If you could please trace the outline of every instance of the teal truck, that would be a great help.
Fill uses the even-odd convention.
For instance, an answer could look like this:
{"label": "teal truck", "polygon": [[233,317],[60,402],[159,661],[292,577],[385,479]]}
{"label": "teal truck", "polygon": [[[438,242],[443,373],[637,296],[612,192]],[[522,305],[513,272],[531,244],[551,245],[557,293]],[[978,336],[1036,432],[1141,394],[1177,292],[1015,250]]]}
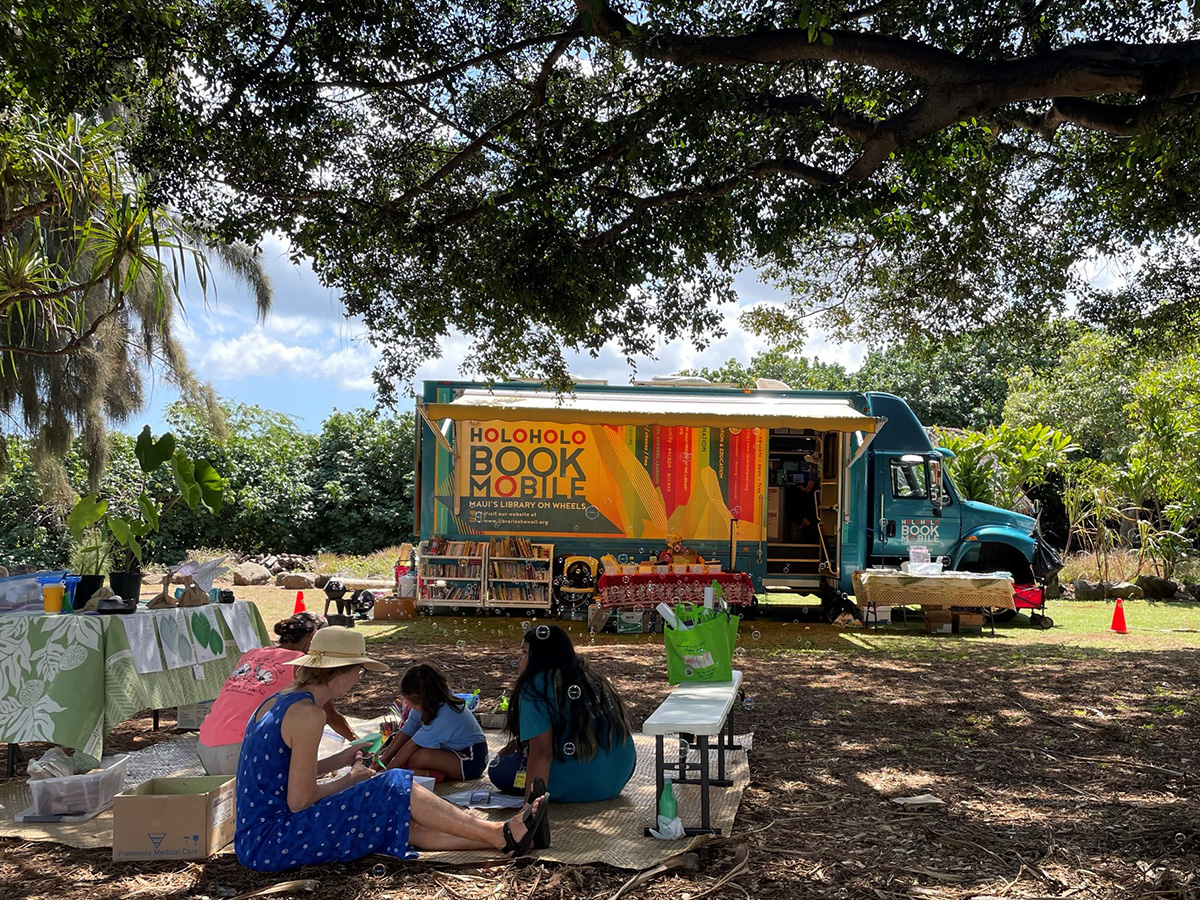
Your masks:
{"label": "teal truck", "polygon": [[631,384],[579,383],[571,395],[557,395],[536,383],[425,382],[418,404],[417,530],[422,541],[467,542],[517,538],[551,547],[556,558],[608,556],[634,565],[674,544],[751,577],[758,598],[777,590],[816,596],[831,610],[845,604],[855,570],[902,563],[917,544],[955,570],[1009,571],[1017,583],[1034,583],[1035,520],[1015,512],[962,499],[945,469],[949,451],[936,448],[906,401],[886,393],[734,388],[683,379]]}

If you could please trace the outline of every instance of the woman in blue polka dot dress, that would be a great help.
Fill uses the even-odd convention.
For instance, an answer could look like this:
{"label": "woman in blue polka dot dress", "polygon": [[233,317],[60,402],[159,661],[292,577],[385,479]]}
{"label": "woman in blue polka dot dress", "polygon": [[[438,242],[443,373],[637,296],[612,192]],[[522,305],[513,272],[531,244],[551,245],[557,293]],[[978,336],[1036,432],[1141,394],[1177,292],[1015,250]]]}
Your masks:
{"label": "woman in blue polka dot dress", "polygon": [[[523,855],[531,846],[548,847],[548,796],[526,805],[516,817],[502,824],[475,817],[412,782],[412,772],[400,768],[376,774],[361,762],[360,749],[353,745],[321,761],[316,757],[325,722],[324,704],[342,698],[359,680],[362,670],[385,671],[387,666],[366,656],[362,634],[336,625],[317,632],[307,654],[289,663],[297,668],[293,687],[268,699],[251,718],[240,753],[237,777],[237,823],[234,846],[240,863],[257,871],[280,871],[311,864],[350,860],[376,852],[410,860],[417,855],[412,848],[431,850],[497,849],[513,856]],[[319,776],[349,765],[349,771],[335,780],[318,781]]]}

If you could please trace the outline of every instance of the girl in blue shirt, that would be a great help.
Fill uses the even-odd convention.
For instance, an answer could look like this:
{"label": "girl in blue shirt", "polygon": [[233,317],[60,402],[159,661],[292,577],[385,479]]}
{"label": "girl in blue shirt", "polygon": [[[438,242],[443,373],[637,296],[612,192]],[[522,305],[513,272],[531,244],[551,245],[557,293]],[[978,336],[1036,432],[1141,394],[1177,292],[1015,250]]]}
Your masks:
{"label": "girl in blue shirt", "polygon": [[605,800],[620,794],[634,772],[636,754],[626,707],[609,680],[591,669],[583,658],[577,655],[569,636],[559,626],[537,625],[525,633],[518,665],[519,675],[510,700],[507,728],[516,738],[506,751],[525,745],[526,752],[503,753],[489,770],[489,777],[499,789],[536,798],[548,786],[555,802],[587,802]]}
{"label": "girl in blue shirt", "polygon": [[434,665],[420,664],[409,669],[403,676],[400,686],[401,695],[412,710],[396,736],[380,754],[380,762],[390,768],[409,769],[420,775],[425,770],[440,781],[439,774],[449,781],[476,779],[482,775],[488,760],[488,746],[482,729],[462,699],[452,694],[444,676]]}

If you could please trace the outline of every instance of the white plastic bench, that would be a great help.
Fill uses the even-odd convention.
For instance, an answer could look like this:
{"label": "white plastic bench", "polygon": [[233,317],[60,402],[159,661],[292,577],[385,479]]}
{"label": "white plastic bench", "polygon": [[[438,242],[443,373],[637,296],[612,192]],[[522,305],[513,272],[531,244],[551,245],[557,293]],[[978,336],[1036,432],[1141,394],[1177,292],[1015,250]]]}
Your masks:
{"label": "white plastic bench", "polygon": [[[732,711],[741,685],[742,672],[734,670],[729,682],[685,682],[675,687],[671,693],[643,723],[642,733],[656,736],[656,778],[655,805],[662,793],[665,771],[674,770],[677,776],[672,779],[675,784],[695,784],[700,786],[701,823],[699,828],[685,828],[687,835],[719,834],[721,829],[710,827],[710,786],[729,786],[733,783],[725,775],[725,751],[738,749],[734,742]],[[667,763],[664,757],[664,738],[666,734],[694,735],[700,762],[688,763],[689,744],[681,739],[678,761]],[[717,736],[716,746],[718,765],[717,778],[710,777],[709,738]],[[692,770],[698,771],[698,778],[689,778],[687,773]]]}

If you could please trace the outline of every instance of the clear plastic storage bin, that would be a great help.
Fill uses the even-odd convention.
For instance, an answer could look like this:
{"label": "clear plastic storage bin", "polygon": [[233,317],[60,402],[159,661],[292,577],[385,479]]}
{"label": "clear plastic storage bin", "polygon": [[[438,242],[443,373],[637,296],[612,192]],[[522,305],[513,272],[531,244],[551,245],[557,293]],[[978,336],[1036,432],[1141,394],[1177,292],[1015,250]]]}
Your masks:
{"label": "clear plastic storage bin", "polygon": [[99,811],[112,804],[114,796],[123,789],[128,755],[113,756],[100,759],[100,769],[92,772],[57,778],[31,779],[27,782],[32,795],[32,813],[39,816],[81,814]]}

